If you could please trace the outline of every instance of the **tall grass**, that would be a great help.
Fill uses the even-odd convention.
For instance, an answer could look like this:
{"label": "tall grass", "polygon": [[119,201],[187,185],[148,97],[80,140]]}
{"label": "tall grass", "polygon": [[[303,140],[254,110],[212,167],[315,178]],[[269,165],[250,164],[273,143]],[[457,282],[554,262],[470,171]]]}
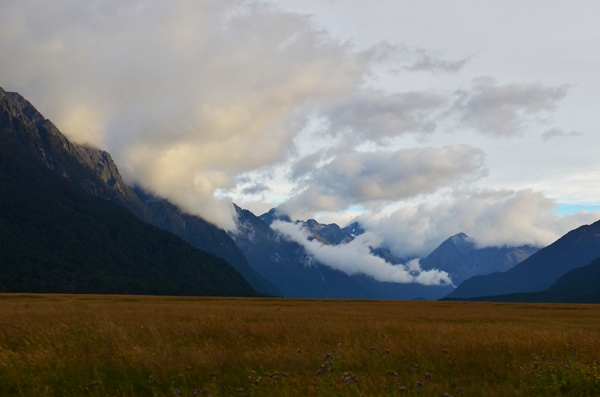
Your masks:
{"label": "tall grass", "polygon": [[416,302],[148,297],[39,295],[0,295],[0,395],[39,396],[87,395],[92,396],[369,396],[497,396],[600,395],[600,307],[592,305],[503,304],[462,302]]}

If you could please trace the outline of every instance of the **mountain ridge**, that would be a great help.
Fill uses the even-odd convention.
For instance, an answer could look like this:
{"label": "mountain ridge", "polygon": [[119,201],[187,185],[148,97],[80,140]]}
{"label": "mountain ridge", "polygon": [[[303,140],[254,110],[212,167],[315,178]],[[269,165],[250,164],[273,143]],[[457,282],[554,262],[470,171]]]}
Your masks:
{"label": "mountain ridge", "polygon": [[176,295],[258,296],[242,276],[224,260],[194,248],[186,242],[141,220],[121,206],[86,192],[51,170],[44,161],[29,151],[13,138],[16,131],[8,131],[0,124],[0,260],[0,292],[147,294]]}
{"label": "mountain ridge", "polygon": [[504,272],[510,269],[539,250],[539,248],[531,246],[507,247],[479,247],[476,240],[461,232],[448,238],[420,262],[423,269],[429,270],[434,268],[445,271],[449,274],[456,285],[474,276],[487,274],[495,272]]}
{"label": "mountain ridge", "polygon": [[[186,214],[187,223],[181,222],[182,212],[174,205],[170,203],[161,206],[144,203],[133,189],[125,184],[111,155],[106,151],[74,143],[64,136],[52,122],[48,120],[28,101],[17,93],[9,93],[0,88],[0,126],[8,127],[7,132],[56,174],[67,180],[75,186],[93,195],[117,204],[127,209],[143,221],[175,234],[192,244],[193,246],[225,259],[246,277],[253,286],[264,293],[276,296],[282,295],[277,288],[254,271],[248,263],[245,257],[226,232],[194,215]],[[187,229],[186,225],[190,225],[197,234],[193,235]]]}
{"label": "mountain ridge", "polygon": [[550,245],[540,250],[506,272],[472,277],[461,284],[446,297],[448,298],[469,298],[541,291],[547,289],[563,275],[572,269],[584,266],[600,256],[600,220],[590,225],[583,225],[569,232]]}

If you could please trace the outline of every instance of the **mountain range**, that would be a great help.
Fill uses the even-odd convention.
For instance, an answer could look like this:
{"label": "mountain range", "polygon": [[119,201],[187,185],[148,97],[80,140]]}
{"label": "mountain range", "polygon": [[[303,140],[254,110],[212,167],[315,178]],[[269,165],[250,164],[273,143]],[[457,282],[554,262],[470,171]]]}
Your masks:
{"label": "mountain range", "polygon": [[437,269],[448,272],[456,286],[474,276],[498,272],[504,272],[512,268],[539,250],[539,247],[530,246],[508,247],[479,247],[475,239],[469,237],[462,232],[449,238],[420,262],[424,270]]}
{"label": "mountain range", "polygon": [[[131,212],[136,197],[116,194],[120,181],[115,179],[112,187],[104,183],[86,163],[91,152],[72,144],[17,94],[6,93],[0,89],[0,242],[0,292],[115,293],[122,294],[255,296],[259,295],[237,271],[222,258],[194,248],[181,239],[140,219]],[[146,216],[142,211],[135,215]]]}
{"label": "mountain range", "polygon": [[[271,281],[282,291],[284,296],[295,297],[334,297],[384,299],[439,299],[451,292],[455,288],[450,285],[425,285],[414,283],[403,284],[377,281],[371,277],[359,274],[350,275],[314,260],[304,247],[297,243],[287,240],[269,226],[275,221],[292,222],[290,218],[284,215],[278,215],[276,208],[258,217],[249,211],[236,207],[238,214],[238,231],[232,236],[247,258],[251,266],[260,274]],[[438,269],[448,272],[456,285],[474,274],[484,274],[495,271],[503,271],[510,268],[539,249],[535,247],[497,247],[479,248],[475,241],[464,234],[460,233],[448,239],[429,255],[420,262],[423,270]],[[346,244],[365,231],[357,222],[342,228],[335,224],[321,224],[312,218],[306,221],[293,221],[302,226],[309,234],[309,240],[315,240],[322,244],[336,246]],[[391,265],[400,266],[410,258],[397,259],[387,248],[371,248],[371,253],[382,258]]]}
{"label": "mountain range", "polygon": [[[304,228],[310,241],[326,246],[343,247],[365,232],[364,226],[355,222],[343,228],[335,224],[322,224],[313,219],[303,221],[293,220],[274,209],[259,216],[237,206],[238,229],[229,233],[197,216],[186,213],[165,198],[158,197],[138,187],[125,184],[110,154],[102,150],[73,143],[19,94],[6,92],[0,88],[0,237],[3,243],[0,249],[0,291],[17,292],[132,293],[139,294],[273,296],[325,298],[396,299],[449,299],[579,301],[594,299],[600,266],[595,260],[600,256],[600,222],[580,227],[543,249],[531,246],[511,247],[482,247],[462,232],[452,236],[419,262],[423,270],[440,270],[448,273],[454,285],[428,285],[379,281],[361,273],[349,274],[317,261],[304,246],[285,237],[271,227],[274,221],[289,222]],[[413,258],[398,258],[387,247],[370,247],[371,254],[382,258],[392,266],[401,266]]]}
{"label": "mountain range", "polygon": [[492,296],[543,291],[553,287],[560,277],[574,269],[588,265],[600,256],[600,221],[589,225],[584,225],[568,233],[552,244],[537,252],[511,269],[503,273],[499,272],[473,277],[467,280],[460,285],[446,297],[455,299],[468,298],[484,298],[489,301]]}
{"label": "mountain range", "polygon": [[483,301],[506,302],[526,302],[567,303],[600,303],[600,258],[585,266],[572,269],[563,275],[547,289],[536,292],[524,292],[490,296],[483,296],[467,298],[444,298],[444,300],[464,300]]}
{"label": "mountain range", "polygon": [[59,131],[53,123],[42,116],[32,104],[16,93],[8,93],[0,88],[0,126],[3,138],[15,140],[31,156],[48,170],[62,178],[75,188],[124,208],[143,221],[179,236],[196,248],[220,257],[236,268],[255,289],[269,295],[281,295],[277,288],[257,274],[249,265],[243,254],[224,231],[196,216],[183,213],[175,206],[159,198],[134,190],[125,184],[110,154],[101,150],[72,143]]}

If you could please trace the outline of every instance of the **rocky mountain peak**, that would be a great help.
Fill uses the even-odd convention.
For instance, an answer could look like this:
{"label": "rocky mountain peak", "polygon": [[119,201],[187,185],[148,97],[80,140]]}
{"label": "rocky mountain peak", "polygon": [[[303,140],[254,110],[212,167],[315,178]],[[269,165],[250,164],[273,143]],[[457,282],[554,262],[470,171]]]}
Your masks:
{"label": "rocky mountain peak", "polygon": [[356,237],[360,235],[365,233],[365,231],[363,227],[357,222],[354,222],[341,229],[344,231],[344,232],[354,237]]}
{"label": "rocky mountain peak", "polygon": [[455,235],[450,237],[447,241],[450,242],[455,245],[466,246],[475,246],[476,242],[475,239],[472,238],[461,232]]}
{"label": "rocky mountain peak", "polygon": [[286,215],[281,213],[277,208],[273,208],[266,213],[259,216],[260,219],[269,225],[274,222],[274,221],[279,220],[286,222],[292,222],[290,218]]}

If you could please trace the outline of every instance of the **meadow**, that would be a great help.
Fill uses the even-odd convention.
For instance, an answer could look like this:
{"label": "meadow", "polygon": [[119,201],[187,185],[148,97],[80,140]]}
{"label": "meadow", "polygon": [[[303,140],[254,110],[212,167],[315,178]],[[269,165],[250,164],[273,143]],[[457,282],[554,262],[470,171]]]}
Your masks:
{"label": "meadow", "polygon": [[81,295],[0,294],[0,396],[413,396],[600,396],[600,306],[587,305],[481,303],[474,302],[370,301],[157,297]]}

